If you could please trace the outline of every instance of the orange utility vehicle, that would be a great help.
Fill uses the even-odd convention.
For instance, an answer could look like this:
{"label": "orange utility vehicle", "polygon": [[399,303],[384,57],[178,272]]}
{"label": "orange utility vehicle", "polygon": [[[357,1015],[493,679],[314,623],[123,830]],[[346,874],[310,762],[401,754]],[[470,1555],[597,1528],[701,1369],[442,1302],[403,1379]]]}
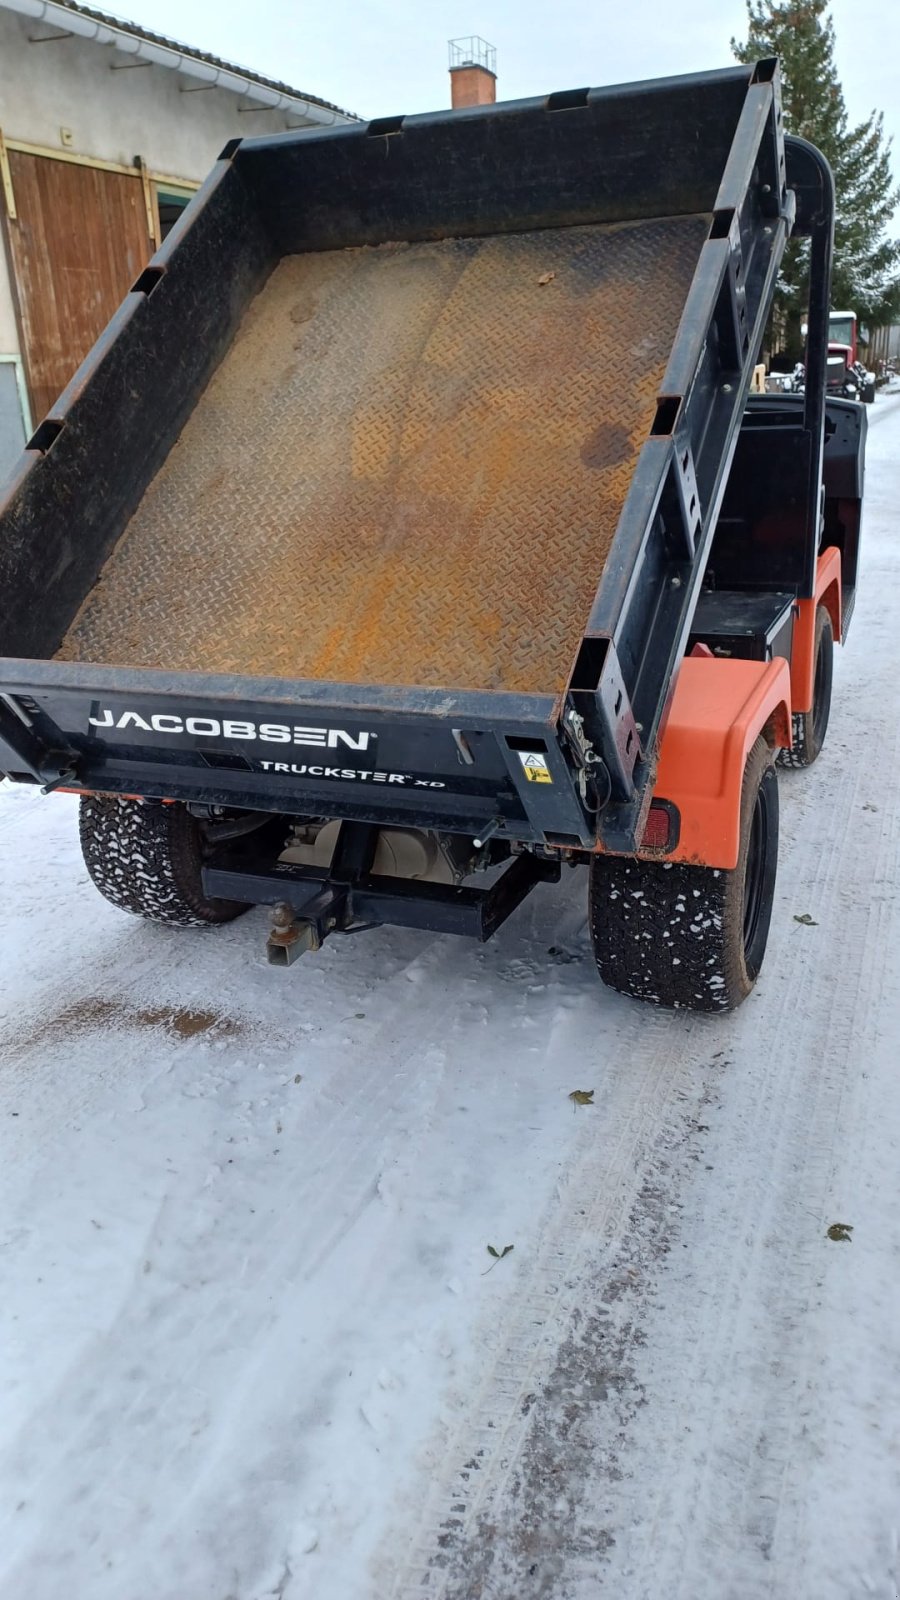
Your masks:
{"label": "orange utility vehicle", "polygon": [[[619,991],[663,1004],[718,1011],[738,1004],[759,973],[771,916],[779,821],[775,759],[808,766],[821,750],[830,704],[833,641],[846,633],[856,585],[864,432],[863,407],[825,400],[834,190],[820,153],[783,133],[776,62],[688,77],[232,143],[26,450],[0,504],[0,767],[12,780],[80,792],[83,855],[95,884],[114,905],[172,925],[216,925],[257,903],[273,907],[269,959],[284,965],[333,934],[390,922],[488,938],[534,886],[580,864],[590,875],[590,928],[600,977]],[[811,294],[805,395],[747,397],[785,245],[792,234],[811,240]]]}

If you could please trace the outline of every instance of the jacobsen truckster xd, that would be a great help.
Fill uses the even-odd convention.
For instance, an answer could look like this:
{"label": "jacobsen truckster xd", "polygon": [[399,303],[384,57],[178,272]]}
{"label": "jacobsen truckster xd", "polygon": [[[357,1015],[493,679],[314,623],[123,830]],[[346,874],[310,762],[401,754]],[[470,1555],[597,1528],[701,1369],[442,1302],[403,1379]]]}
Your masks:
{"label": "jacobsen truckster xd", "polygon": [[[778,800],[774,758],[807,767],[821,750],[830,706],[833,643],[845,634],[855,597],[865,423],[863,407],[825,398],[833,202],[831,173],[814,147],[783,134],[775,61],[697,76],[552,95],[544,99],[233,142],[24,452],[0,507],[0,767],[11,779],[80,792],[82,849],[94,883],[116,905],[170,925],[220,924],[255,903],[275,908],[268,954],[282,964],[334,933],[390,923],[489,937],[534,886],[579,863],[588,868],[590,927],[600,978],[621,992],[674,1007],[733,1008],[752,988],[766,947],[776,869]],[[747,397],[788,237],[809,239],[811,285],[805,395]]]}

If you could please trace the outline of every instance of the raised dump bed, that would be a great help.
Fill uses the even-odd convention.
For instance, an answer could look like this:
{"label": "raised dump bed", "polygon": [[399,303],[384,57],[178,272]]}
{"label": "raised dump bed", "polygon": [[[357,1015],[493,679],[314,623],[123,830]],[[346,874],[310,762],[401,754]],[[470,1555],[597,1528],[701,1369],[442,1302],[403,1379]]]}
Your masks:
{"label": "raised dump bed", "polygon": [[650,432],[673,340],[711,221],[709,214],[290,255],[281,260],[246,311],[229,348],[74,619],[56,656],[62,660],[207,673],[561,695],[571,673],[640,449]]}
{"label": "raised dump bed", "polygon": [[[28,448],[0,507],[0,680],[11,695],[28,685],[32,731],[54,758],[20,758],[44,776],[93,772],[92,783],[187,799],[215,765],[220,802],[338,815],[360,805],[351,778],[281,787],[226,726],[263,727],[289,707],[299,725],[364,729],[397,771],[430,773],[443,823],[465,830],[494,821],[510,836],[634,847],[654,767],[657,736],[686,641],[793,204],[786,182],[775,62],[691,77],[232,143]],[[190,698],[190,723],[212,741],[138,710],[161,697]],[[530,742],[557,772],[552,796],[513,765]],[[464,771],[453,727],[480,744],[474,771]],[[126,735],[131,704],[153,735],[144,749]]]}

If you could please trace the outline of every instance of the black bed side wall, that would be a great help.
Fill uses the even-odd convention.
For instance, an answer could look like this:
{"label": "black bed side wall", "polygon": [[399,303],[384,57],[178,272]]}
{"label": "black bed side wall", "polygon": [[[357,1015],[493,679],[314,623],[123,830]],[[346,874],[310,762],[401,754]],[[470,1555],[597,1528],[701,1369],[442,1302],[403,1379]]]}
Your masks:
{"label": "black bed side wall", "polygon": [[181,222],[142,275],[46,420],[40,424],[14,475],[0,495],[0,656],[52,656],[153,476],[158,471],[199,396],[228,347],[243,312],[275,263],[274,247],[239,173],[229,162],[219,162]]}
{"label": "black bed side wall", "polygon": [[[707,568],[707,577],[719,589],[791,590],[801,597],[814,594],[806,527],[810,438],[803,428],[804,404],[802,396],[773,394],[750,397],[737,446]],[[829,397],[825,403],[825,434],[823,470],[825,528],[818,550],[832,543],[842,551],[842,587],[851,591],[856,585],[867,428],[866,407],[855,402]]]}
{"label": "black bed side wall", "polygon": [[234,156],[235,165],[245,173],[284,253],[570,225],[669,216],[712,210],[747,93],[752,69],[742,68],[621,88],[584,90],[456,112],[381,119],[354,127],[243,141]]}

